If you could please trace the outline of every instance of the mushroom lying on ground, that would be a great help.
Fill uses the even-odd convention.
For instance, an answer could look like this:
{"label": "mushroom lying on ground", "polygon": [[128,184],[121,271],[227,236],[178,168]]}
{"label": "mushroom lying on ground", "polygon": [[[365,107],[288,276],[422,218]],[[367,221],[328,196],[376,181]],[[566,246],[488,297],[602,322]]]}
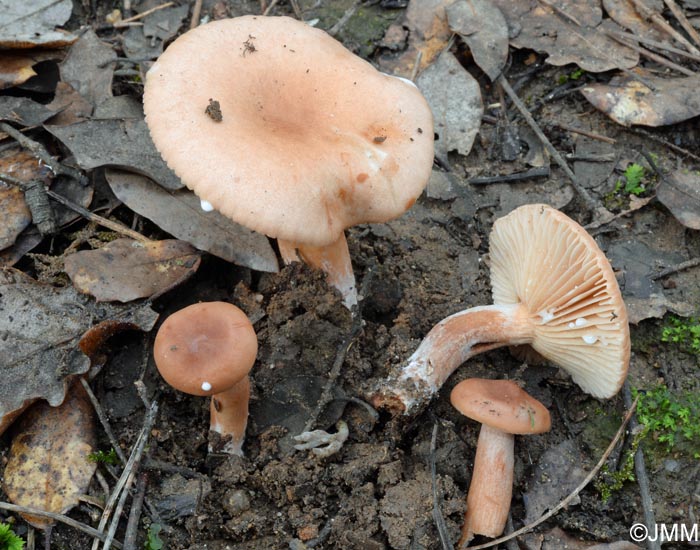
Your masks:
{"label": "mushroom lying on ground", "polygon": [[630,340],[626,309],[612,268],[592,237],[579,225],[562,213],[546,205],[525,205],[495,222],[490,238],[491,280],[494,305],[472,308],[449,316],[432,329],[406,364],[384,381],[372,400],[375,406],[385,407],[397,413],[413,414],[427,403],[456,368],[476,354],[507,345],[528,345],[546,359],[564,368],[584,391],[598,398],[609,398],[620,389],[626,376],[630,353]]}
{"label": "mushroom lying on ground", "polygon": [[327,271],[329,281],[341,291],[349,308],[358,300],[344,230],[354,224],[393,220],[412,206],[428,182],[433,160],[433,129],[431,109],[417,88],[408,81],[382,74],[323,31],[287,17],[245,16],[201,25],[176,39],[148,72],[144,92],[145,119],[154,142],[167,164],[206,204],[239,223],[280,240],[280,250],[286,262],[300,258]]}
{"label": "mushroom lying on ground", "polygon": [[207,302],[191,305],[170,315],[160,327],[154,342],[154,360],[161,375],[173,387],[188,394],[202,396],[212,396],[210,408],[210,429],[221,434],[224,445],[220,452],[241,455],[247,422],[250,391],[249,372],[255,361],[257,353],[257,338],[252,325],[243,311],[231,304],[223,302]]}
{"label": "mushroom lying on ground", "polygon": [[502,534],[506,524],[512,496],[514,461],[514,434],[522,435],[543,433],[550,430],[551,424],[550,414],[542,404],[519,387],[515,382],[504,380],[468,379],[456,385],[451,394],[451,403],[461,414],[482,424],[479,436],[467,501],[467,509],[461,538],[456,548],[460,548],[476,534],[493,538]]}

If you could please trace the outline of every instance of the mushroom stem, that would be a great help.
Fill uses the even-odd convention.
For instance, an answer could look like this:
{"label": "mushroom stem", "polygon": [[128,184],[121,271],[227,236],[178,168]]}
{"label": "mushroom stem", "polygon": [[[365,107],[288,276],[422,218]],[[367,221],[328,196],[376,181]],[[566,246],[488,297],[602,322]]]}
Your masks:
{"label": "mushroom stem", "polygon": [[500,535],[504,530],[510,507],[512,493],[514,464],[514,436],[483,424],[478,439],[473,471],[467,499],[467,509],[461,539],[456,547],[460,548],[476,534],[494,538]]}
{"label": "mushroom stem", "polygon": [[[242,446],[244,441],[248,415],[248,409],[250,394],[250,379],[247,375],[229,389],[212,396],[210,407],[210,430],[218,433],[225,439],[223,447],[219,452],[243,456]],[[210,452],[214,449],[209,448]]]}
{"label": "mushroom stem", "polygon": [[354,272],[352,266],[345,234],[343,233],[336,241],[327,246],[317,247],[289,241],[278,239],[280,253],[285,264],[291,263],[295,261],[302,261],[310,266],[321,270],[327,274],[328,283],[340,291],[345,306],[351,310],[357,303],[357,295]]}
{"label": "mushroom stem", "polygon": [[428,334],[406,364],[384,381],[372,401],[375,406],[389,409],[396,413],[413,414],[426,405],[452,373],[465,361],[477,354],[506,345],[531,343],[534,337],[535,325],[526,307],[521,304],[507,304],[475,307],[452,315],[439,322]]}

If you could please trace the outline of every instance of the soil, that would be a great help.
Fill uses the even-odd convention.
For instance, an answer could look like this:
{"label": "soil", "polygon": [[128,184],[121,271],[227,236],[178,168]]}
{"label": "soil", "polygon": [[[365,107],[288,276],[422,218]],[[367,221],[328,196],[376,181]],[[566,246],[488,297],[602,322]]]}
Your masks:
{"label": "soil", "polygon": [[[162,525],[161,536],[168,550],[385,549],[441,549],[433,508],[437,505],[452,545],[459,539],[479,427],[449,406],[449,391],[466,377],[507,378],[515,380],[552,411],[552,431],[539,436],[517,437],[512,516],[514,528],[524,525],[528,495],[538,477],[538,463],[546,451],[567,442],[576,463],[587,472],[594,466],[617,429],[625,409],[622,396],[599,402],[584,393],[553,365],[528,366],[502,348],[476,357],[460,368],[424,412],[412,418],[394,417],[369,405],[371,394],[391,368],[405,360],[435,323],[458,310],[490,303],[488,237],[493,221],[522,203],[549,202],[583,224],[592,219],[557,168],[548,179],[477,187],[466,184],[467,177],[515,172],[522,168],[517,162],[504,162],[497,151],[503,138],[498,127],[485,123],[469,158],[451,154],[447,199],[422,197],[409,212],[392,223],[353,227],[346,233],[361,296],[361,319],[354,319],[322,275],[296,263],[275,274],[260,274],[205,255],[199,272],[185,284],[158,299],[154,305],[163,317],[187,305],[201,300],[225,300],[242,307],[253,321],[259,340],[259,356],[252,374],[252,401],[244,457],[217,455],[215,434],[208,434],[208,400],[184,395],[167,386],[157,375],[150,354],[154,333],[127,332],[110,340],[108,362],[92,384],[123,449],[131,449],[146,413],[132,382],[144,373],[148,394],[161,404],[144,465],[147,476],[146,506],[141,520],[140,545],[151,522]],[[583,491],[578,501],[538,528],[541,533],[558,526],[574,538],[601,543],[629,539],[629,527],[643,519],[638,485],[629,481],[605,503],[592,483]],[[659,342],[662,321],[650,318],[632,327],[633,353],[629,379],[632,387],[649,388],[662,378],[673,391],[699,391],[698,358]],[[693,522],[700,492],[700,464],[687,455],[646,452],[657,523]],[[700,252],[698,233],[682,227],[658,201],[599,230],[596,235],[605,251],[631,242],[693,257]],[[577,94],[568,94],[538,110],[538,120],[560,151],[573,151],[583,138],[555,129],[554,124],[586,117],[591,130],[617,139],[614,151],[627,159],[649,143],[595,111]],[[350,436],[339,451],[325,458],[294,449],[294,439],[314,416],[313,428],[335,432],[338,420],[346,421]],[[544,66],[518,90],[521,97],[544,98],[566,69]],[[341,36],[348,46],[371,60],[388,53],[379,46],[383,30],[366,39],[351,29]],[[53,549],[89,549],[92,539],[59,523],[52,532]],[[700,282],[696,272],[683,289],[666,288],[670,300],[697,308]],[[699,139],[682,124],[656,133],[665,139],[697,147]],[[387,9],[374,2],[372,12],[381,14],[381,30],[402,16],[402,8]],[[619,173],[606,175],[590,192],[601,201],[613,188]],[[677,153],[654,142],[662,167],[675,167]],[[258,2],[229,2],[228,14],[257,13]],[[526,54],[515,54],[509,73],[514,79],[523,70]],[[629,439],[607,464],[617,469]],[[112,9],[99,4],[96,14],[83,13],[88,22]],[[316,406],[325,391],[331,391],[328,403],[317,415]],[[335,20],[345,11],[344,2],[331,3]],[[522,548],[540,548],[536,539],[521,539]],[[70,512],[89,523],[87,508]],[[328,378],[339,358],[343,358],[337,378]],[[222,7],[205,1],[204,14]],[[277,13],[286,13],[289,7],[282,1]],[[376,29],[360,20],[354,27]],[[110,449],[103,435],[100,448]],[[485,105],[499,100],[485,96]]]}

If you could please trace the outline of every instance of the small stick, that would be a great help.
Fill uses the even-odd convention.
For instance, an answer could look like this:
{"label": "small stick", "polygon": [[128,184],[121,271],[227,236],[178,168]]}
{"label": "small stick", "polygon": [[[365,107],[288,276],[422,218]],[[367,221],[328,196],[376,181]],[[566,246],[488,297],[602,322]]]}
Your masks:
{"label": "small stick", "polygon": [[157,11],[173,6],[174,2],[171,1],[147,10],[134,16],[114,23],[113,28],[119,28],[123,26],[128,26],[129,24],[139,20]]}
{"label": "small stick", "polygon": [[592,132],[560,123],[555,123],[553,124],[562,129],[567,131],[585,136],[596,140],[601,141],[612,144],[616,143],[615,139]]}
{"label": "small stick", "polygon": [[29,525],[27,534],[26,549],[27,550],[35,550],[35,529],[30,525]]}
{"label": "small stick", "polygon": [[[65,524],[100,540],[104,540],[106,537],[104,534],[90,526],[64,515],[34,508],[17,505],[5,502],[0,502],[0,509],[18,513],[48,518]],[[122,544],[114,545],[122,549]]]}
{"label": "small stick", "polygon": [[108,438],[112,447],[117,455],[122,464],[126,463],[127,459],[120,446],[112,430],[108,420],[101,406],[93,392],[88,382],[82,377],[79,378],[85,391],[88,396]]}
{"label": "small stick", "polygon": [[467,182],[473,185],[487,185],[491,184],[516,182],[537,177],[548,177],[550,174],[550,170],[549,166],[530,168],[526,171],[505,175],[500,175],[489,177],[477,177],[469,179]]}
{"label": "small stick", "polygon": [[700,156],[686,149],[676,145],[645,130],[633,127],[626,130],[644,137],[652,141],[662,144],[675,152],[686,157],[691,158],[699,162],[700,162]]}
{"label": "small stick", "polygon": [[695,76],[696,73],[671,61],[632,42],[615,35],[608,35],[614,40],[636,51],[642,55],[660,64],[689,76]]}
{"label": "small stick", "polygon": [[700,265],[700,257],[696,257],[674,265],[666,268],[657,274],[651,277],[652,280],[657,280],[665,277],[669,275],[674,274],[687,269]]}
{"label": "small stick", "polygon": [[[571,493],[552,509],[533,522],[513,532],[506,536],[495,539],[487,543],[469,548],[469,550],[480,550],[493,547],[530,531],[559,512],[562,509],[569,505],[597,474],[605,463],[624,433],[627,425],[636,409],[638,398],[636,398],[627,411],[616,434],[596,465],[586,477]],[[459,550],[466,549],[468,542],[466,540]]]}
{"label": "small stick", "polygon": [[442,513],[438,504],[438,493],[436,467],[436,443],[439,424],[435,421],[432,433],[429,458],[429,464],[431,477],[432,495],[433,504],[432,511],[433,518],[436,526],[443,550],[451,550],[451,545]]}
{"label": "small stick", "polygon": [[555,161],[563,170],[570,180],[575,190],[584,202],[587,208],[593,212],[596,217],[604,219],[608,219],[613,215],[602,206],[599,206],[584,187],[580,185],[575,175],[555,148],[541,130],[534,119],[520,99],[511,87],[506,78],[501,74],[496,80],[504,89],[530,127],[536,134],[542,143]]}
{"label": "small stick", "polygon": [[[639,487],[643,510],[644,521],[649,533],[653,533],[656,523],[649,484],[649,479],[647,475],[641,441],[635,452],[634,461],[636,478]],[[627,408],[631,408],[632,398],[628,380],[626,380],[623,386],[623,397],[624,403]],[[658,537],[653,540],[647,536],[647,546],[648,550],[661,550],[661,548]],[[630,419],[630,431],[636,433],[639,424],[635,414]]]}
{"label": "small stick", "polygon": [[327,31],[330,35],[335,37],[342,29],[347,23],[356,11],[359,5],[361,0],[355,0],[352,5],[348,8],[340,19]]}
{"label": "small stick", "polygon": [[190,29],[193,29],[199,25],[201,14],[202,4],[202,0],[196,0],[193,8],[192,17],[190,24]]}
{"label": "small stick", "polygon": [[28,150],[50,169],[55,175],[62,174],[68,176],[85,186],[86,178],[80,171],[64,165],[59,162],[47,152],[45,148],[39,143],[26,136],[21,132],[10,125],[0,121],[0,129],[11,137],[24,148]]}
{"label": "small stick", "polygon": [[141,472],[135,488],[136,491],[132,501],[132,505],[130,511],[123,544],[124,550],[137,550],[136,544],[138,529],[143,507],[148,477],[145,472]]}
{"label": "small stick", "polygon": [[618,37],[629,40],[638,42],[649,46],[685,57],[693,60],[700,61],[700,57],[684,50],[641,36],[625,32],[618,31],[610,29],[603,31],[611,37]]}
{"label": "small stick", "polygon": [[[92,550],[97,550],[100,541],[105,541],[106,546],[109,539],[111,545],[114,533],[110,524],[111,537],[103,531],[119,497],[122,493],[122,491],[126,486],[127,490],[123,492],[128,493],[128,488],[133,480],[134,465],[140,458],[145,444],[149,437],[150,431],[158,411],[158,404],[154,401],[146,415],[142,429],[138,437],[133,450],[115,487],[107,502],[98,526],[100,533],[104,535],[93,543]],[[108,550],[108,546],[102,550]]]}
{"label": "small stick", "polygon": [[665,32],[681,44],[692,53],[696,55],[700,55],[700,50],[694,47],[693,44],[677,31],[658,13],[646,6],[642,0],[631,0],[639,14],[646,19],[649,20],[661,30]]}
{"label": "small stick", "polygon": [[277,4],[279,0],[272,0],[265,10],[264,10],[262,15],[265,16],[269,15],[269,14],[272,10]]}
{"label": "small stick", "polygon": [[700,36],[693,26],[688,20],[683,12],[679,7],[674,0],[664,0],[665,4],[673,14],[684,29],[695,43],[700,47]]}

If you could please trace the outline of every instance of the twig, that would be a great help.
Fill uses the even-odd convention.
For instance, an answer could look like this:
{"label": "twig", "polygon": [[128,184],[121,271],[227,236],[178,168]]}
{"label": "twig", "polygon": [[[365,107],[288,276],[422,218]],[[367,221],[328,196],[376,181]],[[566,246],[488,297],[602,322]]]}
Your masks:
{"label": "twig", "polygon": [[336,36],[342,29],[347,23],[356,11],[359,5],[361,0],[355,0],[351,6],[347,9],[343,15],[327,32],[332,36]]}
{"label": "twig", "polygon": [[138,529],[142,512],[148,477],[145,472],[140,472],[136,487],[136,491],[133,498],[128,520],[123,543],[124,550],[136,550],[136,545]]}
{"label": "twig", "polygon": [[584,202],[587,208],[594,213],[595,217],[601,219],[608,219],[613,216],[609,211],[595,201],[584,187],[580,185],[575,175],[555,148],[544,134],[534,119],[520,99],[511,87],[506,78],[501,74],[496,80],[504,89],[530,127],[536,134],[544,146],[558,165],[562,168],[570,180],[575,190]]}
{"label": "twig", "polygon": [[687,76],[695,76],[696,73],[665,58],[630,41],[613,34],[607,34],[610,38],[648,58],[671,69],[686,75]]}
{"label": "twig", "polygon": [[480,177],[470,178],[467,182],[473,185],[486,185],[500,183],[509,183],[516,182],[537,177],[548,177],[550,174],[550,169],[548,165],[547,166],[531,168],[525,171],[511,174],[486,177]]}
{"label": "twig", "polygon": [[63,165],[47,152],[45,148],[39,143],[26,136],[21,132],[12,126],[4,122],[0,122],[0,129],[11,137],[16,141],[24,148],[28,150],[50,169],[56,176],[60,174],[68,176],[84,185],[87,182],[85,176],[79,171],[73,168]]}
{"label": "twig", "polygon": [[683,12],[679,7],[674,0],[664,0],[665,4],[673,14],[684,29],[697,45],[700,46],[700,36],[693,26],[688,20]]}
{"label": "twig", "polygon": [[675,265],[667,267],[657,274],[651,277],[652,280],[657,280],[672,274],[700,265],[700,257],[696,257],[685,261]]}
{"label": "twig", "polygon": [[271,11],[277,4],[279,0],[272,0],[265,10],[263,11],[262,15],[265,16],[269,15],[269,14]]}
{"label": "twig", "polygon": [[[133,480],[134,465],[140,458],[156,417],[158,409],[158,404],[153,402],[145,417],[144,423],[133,450],[115,487],[107,502],[102,516],[98,526],[100,533],[102,533],[116,504],[124,488],[129,486]],[[105,546],[110,535],[108,534],[93,542],[92,550],[97,550],[100,540],[105,541]],[[110,525],[111,539],[113,536],[112,525]],[[110,548],[107,545],[103,550]],[[116,544],[116,542],[112,543],[110,540],[110,544]],[[125,490],[125,494],[129,491]]]}
{"label": "twig", "polygon": [[[6,502],[0,502],[0,509],[23,514],[48,518],[65,524],[81,531],[100,540],[104,540],[106,537],[103,533],[92,527],[67,516],[39,509],[11,504]],[[118,548],[122,548],[122,544],[114,544]]]}
{"label": "twig", "polygon": [[79,378],[83,387],[90,400],[108,438],[112,447],[117,455],[122,464],[126,463],[127,459],[118,442],[112,430],[108,420],[101,406],[93,392],[88,382],[82,377]]}
{"label": "twig", "polygon": [[618,37],[632,41],[634,41],[662,50],[695,60],[700,62],[700,57],[684,50],[650,39],[646,37],[625,32],[609,29],[604,30],[604,32],[611,37]]}
{"label": "twig", "polygon": [[147,10],[134,16],[114,23],[113,28],[119,28],[123,26],[129,26],[129,24],[148,16],[157,11],[173,6],[174,2],[171,1]]}
{"label": "twig", "polygon": [[646,6],[642,0],[631,0],[637,12],[644,18],[651,21],[658,28],[666,33],[684,46],[687,50],[696,55],[700,55],[700,50],[694,47],[693,44],[677,31],[657,12]]}
{"label": "twig", "polygon": [[554,125],[566,131],[578,134],[600,141],[612,144],[616,143],[615,139],[592,132],[583,129],[577,128],[561,123],[554,123]]}
{"label": "twig", "polygon": [[438,493],[436,467],[436,443],[439,423],[435,421],[432,433],[430,448],[429,461],[431,480],[433,505],[432,510],[432,515],[436,526],[443,550],[451,550],[451,547],[443,515],[438,504],[439,497]]}
{"label": "twig", "polygon": [[201,15],[202,4],[202,0],[196,0],[193,8],[192,17],[190,24],[190,29],[193,29],[198,26]]}
{"label": "twig", "polygon": [[[533,522],[521,528],[506,536],[495,539],[487,543],[469,548],[469,550],[480,550],[493,547],[530,531],[559,512],[562,509],[569,505],[590,482],[594,478],[605,463],[624,433],[627,426],[637,406],[638,397],[629,407],[616,434],[596,465],[581,483],[565,498],[557,505],[549,511]],[[466,540],[459,550],[466,549],[468,542]]]}
{"label": "twig", "polygon": [[[653,507],[653,503],[649,486],[649,479],[647,475],[641,441],[635,452],[634,459],[636,479],[639,487],[642,504],[644,519],[648,532],[653,533],[656,523]],[[624,382],[623,389],[623,399],[626,407],[630,409],[632,402],[632,398],[628,380]],[[648,550],[661,550],[661,548],[658,537],[653,540],[647,536],[647,546]],[[630,430],[635,434],[639,425],[635,414],[630,417]]]}
{"label": "twig", "polygon": [[[79,214],[83,217],[100,225],[125,236],[144,243],[152,242],[150,239],[132,230],[118,222],[113,221],[93,213],[85,208],[77,204],[57,193],[47,188],[46,194],[57,202]],[[0,174],[0,180],[10,185],[16,186],[22,189],[26,187],[26,183],[5,174]]]}
{"label": "twig", "polygon": [[646,130],[639,128],[632,127],[627,130],[663,145],[677,153],[700,162],[700,155],[694,153],[686,149],[676,145]]}

